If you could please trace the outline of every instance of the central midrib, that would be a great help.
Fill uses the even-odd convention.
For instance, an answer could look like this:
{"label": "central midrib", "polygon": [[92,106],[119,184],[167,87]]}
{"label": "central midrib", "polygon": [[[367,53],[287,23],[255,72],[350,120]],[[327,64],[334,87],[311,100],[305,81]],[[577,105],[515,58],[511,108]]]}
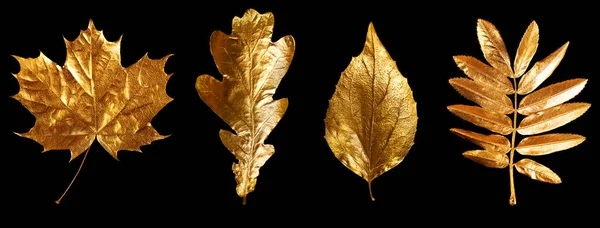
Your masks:
{"label": "central midrib", "polygon": [[[372,98],[371,103],[371,120],[370,125],[369,144],[368,142],[369,150],[369,171],[368,175],[370,180],[373,166],[372,162],[373,158],[372,144],[373,132],[373,131],[375,112],[375,86],[376,58],[375,45],[373,32],[368,33],[373,46],[372,48],[373,58],[373,69],[371,89]],[[367,72],[368,74],[368,69]]]}
{"label": "central midrib", "polygon": [[[255,64],[254,62],[253,53],[257,46],[260,41],[260,37],[256,42],[252,49],[253,50],[248,53],[252,68],[248,69],[249,81],[248,86],[250,94],[249,104],[250,106],[251,128],[251,140],[249,140],[250,152],[251,154],[249,163],[247,166],[247,171],[248,169],[247,175],[249,175],[252,168],[252,163],[256,152],[255,147],[255,138],[256,134],[255,123],[255,104],[254,87],[253,80],[254,76],[252,70]],[[261,36],[263,31],[261,30]]]}
{"label": "central midrib", "polygon": [[100,130],[98,125],[97,108],[97,100],[95,91],[95,87],[93,71],[93,58],[92,51],[94,40],[93,41],[93,36],[90,36],[90,47],[91,47],[88,52],[89,56],[89,66],[90,82],[91,90],[93,101],[93,116],[95,135],[97,136]]}

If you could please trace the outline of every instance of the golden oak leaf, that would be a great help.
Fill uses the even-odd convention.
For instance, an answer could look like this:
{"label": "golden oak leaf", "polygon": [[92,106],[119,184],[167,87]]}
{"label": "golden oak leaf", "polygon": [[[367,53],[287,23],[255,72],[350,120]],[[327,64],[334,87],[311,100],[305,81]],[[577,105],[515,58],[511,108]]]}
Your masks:
{"label": "golden oak leaf", "polygon": [[243,204],[246,204],[246,196],[255,189],[259,170],[274,153],[274,146],[263,143],[283,116],[288,106],[288,100],[284,98],[277,100],[273,100],[273,96],[280,82],[287,71],[294,55],[295,43],[292,36],[285,36],[276,42],[271,41],[274,23],[273,13],[260,14],[252,8],[245,12],[242,18],[234,17],[232,24],[232,34],[228,35],[220,31],[213,32],[210,38],[210,49],[219,71],[223,76],[223,80],[219,81],[210,75],[202,75],[197,78],[196,87],[199,96],[214,112],[234,130],[236,134],[222,129],[218,134],[226,148],[235,155],[239,163],[234,163],[232,167],[237,184],[236,191],[239,196],[243,198]]}
{"label": "golden oak leaf", "polygon": [[374,201],[371,189],[371,182],[376,178],[399,164],[403,160],[414,143],[417,120],[416,104],[406,78],[402,76],[394,61],[384,47],[377,35],[372,23],[370,23],[364,48],[358,57],[353,57],[349,65],[342,74],[330,101],[325,120],[326,128],[325,138],[336,158],[349,169],[368,182],[371,197]]}
{"label": "golden oak leaf", "polygon": [[[453,57],[457,65],[469,78],[453,78],[448,81],[462,96],[481,106],[457,105],[447,106],[450,112],[467,121],[496,133],[506,135],[511,134],[511,141],[498,134],[487,135],[455,128],[450,129],[453,133],[485,149],[468,151],[463,153],[465,157],[491,168],[509,168],[509,175],[511,192],[509,203],[515,206],[516,200],[513,171],[515,169],[535,180],[551,183],[561,183],[560,177],[548,168],[532,160],[526,158],[514,163],[515,151],[524,156],[539,156],[569,149],[584,142],[586,137],[576,134],[554,133],[532,136],[556,129],[580,117],[590,108],[591,104],[582,102],[564,103],[580,94],[588,80],[579,78],[553,84],[534,92],[555,70],[565,55],[569,41],[545,58],[537,62],[528,70],[527,69],[538,47],[539,31],[537,23],[533,21],[528,27],[520,42],[516,55],[513,69],[510,68],[510,59],[503,40],[495,26],[489,22],[479,19],[477,30],[478,38],[484,57],[490,66],[472,57],[461,55]],[[517,146],[515,141],[516,133],[527,136]],[[516,127],[518,114],[526,115]],[[525,95],[519,104],[518,95]],[[514,95],[512,100],[505,95]],[[511,153],[505,159],[505,152]],[[512,114],[512,118],[505,115]],[[508,78],[512,79],[512,84]]]}
{"label": "golden oak leaf", "polygon": [[117,153],[122,150],[141,151],[140,146],[168,137],[159,134],[151,125],[152,118],[168,103],[173,99],[166,94],[166,85],[170,76],[162,70],[169,56],[156,60],[151,59],[146,55],[136,63],[126,68],[121,67],[120,40],[113,42],[107,41],[101,31],[96,29],[90,19],[88,28],[82,31],[73,42],[65,39],[67,54],[64,66],[60,66],[53,62],[42,53],[36,58],[27,58],[15,57],[19,62],[21,69],[19,73],[14,75],[20,84],[20,91],[13,97],[24,105],[36,118],[35,125],[27,132],[18,135],[34,140],[44,147],[43,151],[56,150],[70,150],[71,155],[70,162],[88,149],[96,138],[108,153],[118,160]]}

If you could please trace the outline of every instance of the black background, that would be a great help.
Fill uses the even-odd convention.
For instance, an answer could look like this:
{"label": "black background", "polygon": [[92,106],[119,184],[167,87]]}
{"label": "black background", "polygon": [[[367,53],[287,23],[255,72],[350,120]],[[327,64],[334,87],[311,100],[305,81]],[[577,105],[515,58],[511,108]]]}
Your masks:
{"label": "black background", "polygon": [[[237,210],[263,209],[312,213],[315,209],[363,211],[385,209],[401,212],[440,213],[483,211],[570,211],[576,208],[594,207],[598,202],[597,176],[594,126],[595,106],[577,120],[554,131],[580,134],[588,137],[584,143],[570,150],[535,158],[561,176],[563,183],[559,185],[540,183],[515,172],[517,206],[509,206],[509,171],[486,168],[462,157],[461,153],[476,146],[450,133],[449,128],[456,127],[488,133],[447,112],[446,105],[471,103],[452,89],[447,79],[463,75],[452,59],[452,55],[467,54],[483,60],[476,36],[476,20],[481,17],[495,24],[503,37],[512,59],[526,27],[535,19],[540,29],[540,44],[533,61],[540,60],[569,40],[570,45],[563,61],[543,86],[577,77],[590,78],[584,90],[573,101],[595,102],[592,95],[597,77],[597,36],[592,35],[597,20],[588,5],[530,6],[505,4],[496,8],[480,5],[443,5],[427,2],[406,4],[390,2],[377,3],[370,1],[368,7],[359,3],[339,5],[282,2],[269,4],[224,2],[183,4],[158,3],[151,6],[126,6],[119,2],[85,6],[68,5],[0,7],[2,41],[0,45],[0,92],[2,153],[1,158],[3,191],[9,208],[48,211],[77,208],[85,210],[100,209],[130,211],[187,212],[218,208]],[[37,57],[40,51],[59,65],[63,65],[66,54],[63,37],[73,41],[86,26],[90,18],[111,42],[122,36],[122,66],[130,66],[147,52],[152,59],[172,54],[165,71],[173,74],[166,91],[175,99],[156,115],[151,124],[162,134],[172,134],[169,138],[142,147],[143,153],[121,151],[117,162],[95,141],[79,177],[60,205],[54,203],[70,182],[84,156],[69,163],[68,151],[41,152],[42,146],[33,141],[19,137],[12,132],[27,132],[36,120],[19,102],[11,98],[20,88],[12,74],[20,72],[18,62],[10,56]],[[279,86],[275,98],[288,97],[291,105],[266,142],[275,146],[276,152],[261,170],[255,191],[249,194],[247,206],[243,206],[235,191],[235,182],[231,167],[235,157],[221,144],[217,131],[230,128],[201,101],[194,87],[197,76],[206,73],[221,79],[209,50],[209,36],[216,29],[230,34],[232,17],[242,15],[250,7],[262,13],[271,12],[275,15],[274,41],[285,35],[292,35],[296,42],[296,52],[288,72]],[[333,155],[324,138],[324,120],[328,104],[340,76],[352,58],[362,52],[368,24],[372,21],[383,43],[414,92],[419,118],[415,143],[404,162],[373,181],[374,203],[370,200],[366,182],[342,165]]]}

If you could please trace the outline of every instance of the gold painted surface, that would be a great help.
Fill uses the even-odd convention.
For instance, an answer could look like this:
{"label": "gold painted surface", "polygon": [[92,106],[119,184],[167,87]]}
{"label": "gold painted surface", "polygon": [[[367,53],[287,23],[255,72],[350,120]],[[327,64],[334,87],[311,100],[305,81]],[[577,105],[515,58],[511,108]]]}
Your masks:
{"label": "gold painted surface", "polygon": [[96,29],[91,19],[88,28],[82,31],[74,41],[65,40],[67,52],[66,60],[64,66],[59,66],[42,53],[37,58],[25,58],[14,56],[20,64],[20,72],[14,75],[19,82],[20,90],[14,97],[36,117],[35,125],[26,133],[16,133],[19,135],[36,141],[44,147],[43,152],[54,150],[69,150],[71,154],[70,162],[89,149],[95,138],[111,156],[118,160],[117,153],[122,150],[141,152],[140,147],[167,137],[158,133],[151,125],[151,121],[156,114],[173,99],[166,94],[166,85],[170,76],[164,72],[164,67],[170,55],[157,60],[151,59],[146,55],[137,62],[126,68],[122,68],[120,51],[121,39],[114,42],[107,41],[100,30]]}
{"label": "gold painted surface", "polygon": [[220,31],[214,31],[210,38],[210,50],[219,71],[223,76],[222,82],[209,75],[202,75],[197,78],[196,88],[200,97],[215,113],[233,129],[235,133],[225,130],[220,130],[219,135],[224,145],[239,161],[232,166],[237,184],[236,191],[238,195],[243,198],[243,204],[246,204],[246,196],[255,189],[260,169],[275,152],[274,146],[263,143],[283,116],[288,106],[287,98],[273,100],[274,93],[288,69],[293,57],[295,49],[295,43],[292,36],[285,36],[275,42],[271,41],[274,23],[274,18],[272,13],[259,14],[256,10],[249,8],[241,18],[235,16],[232,23],[232,34],[228,35]]}
{"label": "gold painted surface", "polygon": [[414,143],[417,121],[416,103],[406,78],[399,71],[394,61],[384,47],[377,35],[372,23],[370,22],[364,47],[360,54],[352,59],[349,65],[341,75],[334,94],[330,100],[325,121],[326,128],[325,139],[337,159],[349,169],[368,182],[369,190],[372,201],[374,198],[371,189],[371,182],[376,178],[399,164],[403,160]]}
{"label": "gold painted surface", "polygon": [[[513,170],[539,181],[551,183],[561,183],[560,177],[550,169],[526,157],[515,164],[514,159],[515,150],[521,155],[532,156],[545,155],[575,147],[584,141],[585,137],[575,134],[555,133],[533,136],[556,129],[580,117],[592,106],[583,102],[565,103],[583,90],[587,80],[579,78],[556,83],[535,91],[556,69],[564,56],[569,43],[569,41],[545,58],[536,62],[528,71],[527,69],[538,47],[539,29],[535,21],[529,25],[521,40],[515,57],[514,68],[511,68],[511,61],[503,40],[495,26],[487,21],[479,19],[477,23],[477,35],[482,52],[489,65],[469,56],[461,55],[453,56],[457,66],[472,80],[465,78],[453,78],[448,81],[462,96],[474,102],[480,106],[451,105],[447,108],[457,116],[478,126],[503,135],[511,135],[511,141],[499,139],[500,135],[486,135],[456,128],[450,130],[457,135],[476,144],[485,149],[463,152],[465,157],[488,167],[497,168],[509,168],[510,193],[509,204],[516,205],[516,199]],[[516,146],[517,133],[527,136]],[[508,165],[503,165],[505,152],[509,152]],[[507,100],[499,94],[513,95],[513,100]],[[518,113],[527,116],[518,123]],[[526,95],[519,104],[518,95]],[[512,118],[505,115],[512,114]]]}

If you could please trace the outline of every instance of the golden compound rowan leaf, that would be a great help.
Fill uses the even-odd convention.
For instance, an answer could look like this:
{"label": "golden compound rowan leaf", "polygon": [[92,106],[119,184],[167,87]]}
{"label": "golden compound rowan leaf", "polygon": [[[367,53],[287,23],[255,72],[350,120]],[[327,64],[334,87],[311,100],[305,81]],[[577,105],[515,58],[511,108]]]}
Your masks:
{"label": "golden compound rowan leaf", "polygon": [[[460,55],[453,57],[457,65],[469,78],[453,78],[448,81],[455,90],[478,106],[464,105],[453,105],[447,106],[450,112],[467,121],[498,134],[487,135],[456,128],[450,129],[453,133],[483,148],[485,150],[472,150],[462,153],[465,157],[487,167],[496,168],[509,168],[509,174],[511,195],[509,201],[512,206],[516,204],[513,169],[535,180],[556,184],[561,183],[560,177],[550,169],[532,160],[525,158],[515,163],[514,158],[515,151],[524,156],[541,156],[572,148],[582,143],[586,137],[577,134],[555,133],[533,136],[537,134],[546,133],[562,126],[580,117],[590,108],[591,104],[582,102],[564,103],[580,94],[588,79],[577,78],[553,84],[534,92],[556,69],[566,53],[568,42],[543,59],[537,62],[528,70],[527,69],[538,47],[539,31],[537,23],[534,21],[529,25],[520,42],[516,54],[513,68],[503,40],[495,26],[487,21],[479,19],[477,25],[477,33],[482,52],[489,65],[469,56]],[[526,136],[517,144],[516,139],[517,133]],[[519,123],[517,114],[526,115]],[[517,95],[525,95],[519,103]],[[504,135],[512,134],[510,142]],[[514,95],[512,100],[505,95]]]}
{"label": "golden compound rowan leaf", "polygon": [[242,18],[234,17],[232,24],[232,34],[228,35],[220,31],[214,31],[210,38],[210,49],[219,71],[223,76],[223,80],[219,81],[210,75],[202,75],[197,78],[196,88],[200,97],[215,113],[233,129],[235,133],[224,130],[219,131],[219,135],[224,145],[239,161],[232,166],[237,184],[236,191],[239,196],[243,198],[243,204],[246,204],[246,196],[255,189],[259,170],[274,153],[274,146],[263,143],[283,116],[288,106],[287,98],[273,100],[273,96],[280,82],[287,71],[294,55],[295,43],[292,36],[285,36],[276,42],[271,41],[274,23],[274,18],[272,13],[259,14],[255,9],[248,9]]}
{"label": "golden compound rowan leaf", "polygon": [[325,120],[326,129],[325,138],[336,158],[349,169],[368,182],[371,199],[374,200],[371,189],[371,182],[376,178],[399,164],[403,160],[414,143],[417,121],[416,103],[406,78],[402,76],[395,63],[379,39],[372,23],[370,22],[364,48],[359,56],[353,58],[349,65],[342,74],[330,101]]}
{"label": "golden compound rowan leaf", "polygon": [[74,41],[65,40],[67,52],[65,66],[60,66],[53,62],[42,53],[36,58],[27,58],[15,57],[19,62],[21,69],[19,73],[14,75],[20,84],[20,92],[13,97],[24,105],[36,118],[35,125],[27,132],[18,135],[34,140],[44,147],[43,151],[58,150],[70,150],[71,155],[70,162],[85,152],[84,160],[92,143],[96,139],[111,156],[118,160],[117,153],[122,150],[141,152],[140,147],[167,137],[159,134],[151,125],[151,120],[162,108],[172,100],[166,93],[166,85],[170,76],[163,71],[169,55],[155,61],[146,55],[136,63],[126,68],[121,67],[120,40],[113,42],[107,41],[101,31],[96,29],[90,19],[88,28],[82,31]]}

